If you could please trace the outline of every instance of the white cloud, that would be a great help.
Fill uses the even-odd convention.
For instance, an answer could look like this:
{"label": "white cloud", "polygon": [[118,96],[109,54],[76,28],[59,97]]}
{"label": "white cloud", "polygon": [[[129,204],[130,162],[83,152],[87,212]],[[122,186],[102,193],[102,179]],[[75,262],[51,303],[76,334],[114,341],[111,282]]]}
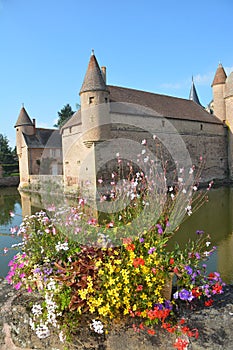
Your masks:
{"label": "white cloud", "polygon": [[215,73],[216,72],[207,72],[209,73],[202,74],[198,74],[193,77],[194,81],[194,83],[197,83],[199,85],[210,86],[213,80]]}

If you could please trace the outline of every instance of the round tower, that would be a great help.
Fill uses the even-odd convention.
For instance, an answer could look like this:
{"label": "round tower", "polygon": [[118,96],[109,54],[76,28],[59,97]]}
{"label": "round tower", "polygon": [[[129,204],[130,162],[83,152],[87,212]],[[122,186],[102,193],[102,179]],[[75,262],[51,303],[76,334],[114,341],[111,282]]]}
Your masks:
{"label": "round tower", "polygon": [[85,146],[90,147],[95,141],[103,141],[108,139],[110,135],[110,124],[109,101],[109,92],[106,85],[106,69],[104,66],[101,71],[93,51],[92,53],[86,73],[79,95],[80,95],[81,111],[82,127],[83,139]]}
{"label": "round tower", "polygon": [[225,84],[227,76],[223,67],[222,64],[219,64],[212,85],[213,97],[213,101],[214,113],[221,121],[225,121],[226,119],[226,110],[224,96],[225,98]]}
{"label": "round tower", "polygon": [[230,126],[231,125],[233,128],[233,72],[231,72],[231,74],[227,77],[225,85],[225,96],[226,114],[226,119]]}
{"label": "round tower", "polygon": [[20,111],[17,121],[15,125],[16,131],[16,140],[17,154],[21,154],[21,149],[23,145],[23,134],[28,135],[34,135],[35,133],[35,122],[33,123],[30,118],[27,112],[23,106]]}

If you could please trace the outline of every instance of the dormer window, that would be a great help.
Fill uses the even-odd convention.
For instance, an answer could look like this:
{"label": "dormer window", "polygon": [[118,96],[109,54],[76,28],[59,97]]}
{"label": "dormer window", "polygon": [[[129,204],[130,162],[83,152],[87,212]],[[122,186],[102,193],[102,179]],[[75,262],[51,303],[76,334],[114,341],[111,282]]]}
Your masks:
{"label": "dormer window", "polygon": [[93,97],[89,97],[89,104],[92,104],[94,101],[94,97],[92,96]]}

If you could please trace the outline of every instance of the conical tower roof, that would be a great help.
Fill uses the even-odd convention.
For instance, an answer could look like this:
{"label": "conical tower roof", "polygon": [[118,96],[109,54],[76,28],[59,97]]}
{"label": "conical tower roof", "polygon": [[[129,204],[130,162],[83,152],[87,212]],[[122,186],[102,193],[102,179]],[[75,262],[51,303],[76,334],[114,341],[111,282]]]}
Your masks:
{"label": "conical tower roof", "polygon": [[195,86],[193,79],[192,77],[192,83],[189,96],[189,99],[200,105],[201,105],[201,104],[199,100],[197,92]]}
{"label": "conical tower roof", "polygon": [[221,63],[219,63],[215,76],[213,82],[211,86],[213,86],[219,84],[224,84],[226,80],[227,76],[223,67]]}
{"label": "conical tower roof", "polygon": [[99,66],[96,58],[94,54],[94,52],[92,52],[86,73],[80,92],[80,94],[84,92],[91,91],[103,91],[107,90],[106,86],[101,70]]}
{"label": "conical tower roof", "polygon": [[26,125],[33,125],[33,124],[24,107],[22,107],[20,111],[20,113],[18,117],[17,121],[15,125],[15,127]]}

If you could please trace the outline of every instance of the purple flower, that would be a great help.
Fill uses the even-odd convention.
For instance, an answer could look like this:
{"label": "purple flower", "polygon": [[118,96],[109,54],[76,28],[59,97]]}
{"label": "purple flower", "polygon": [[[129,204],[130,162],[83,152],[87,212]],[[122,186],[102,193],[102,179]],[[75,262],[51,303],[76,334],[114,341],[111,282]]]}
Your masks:
{"label": "purple flower", "polygon": [[204,234],[204,231],[202,230],[197,230],[196,233],[197,234],[199,235]]}
{"label": "purple flower", "polygon": [[193,297],[192,293],[184,289],[182,289],[179,293],[179,298],[182,300],[186,300],[190,301],[194,298]]}
{"label": "purple flower", "polygon": [[200,254],[197,252],[196,251],[195,255],[198,260],[201,258]]}
{"label": "purple flower", "polygon": [[145,242],[144,241],[144,238],[140,238],[139,241],[141,243]]}
{"label": "purple flower", "polygon": [[148,254],[152,254],[156,249],[155,247],[151,247],[148,251]]}
{"label": "purple flower", "polygon": [[189,266],[185,266],[185,269],[190,276],[193,272],[192,268]]}
{"label": "purple flower", "polygon": [[162,234],[163,232],[162,226],[160,224],[156,224],[156,226],[158,230],[158,234]]}

